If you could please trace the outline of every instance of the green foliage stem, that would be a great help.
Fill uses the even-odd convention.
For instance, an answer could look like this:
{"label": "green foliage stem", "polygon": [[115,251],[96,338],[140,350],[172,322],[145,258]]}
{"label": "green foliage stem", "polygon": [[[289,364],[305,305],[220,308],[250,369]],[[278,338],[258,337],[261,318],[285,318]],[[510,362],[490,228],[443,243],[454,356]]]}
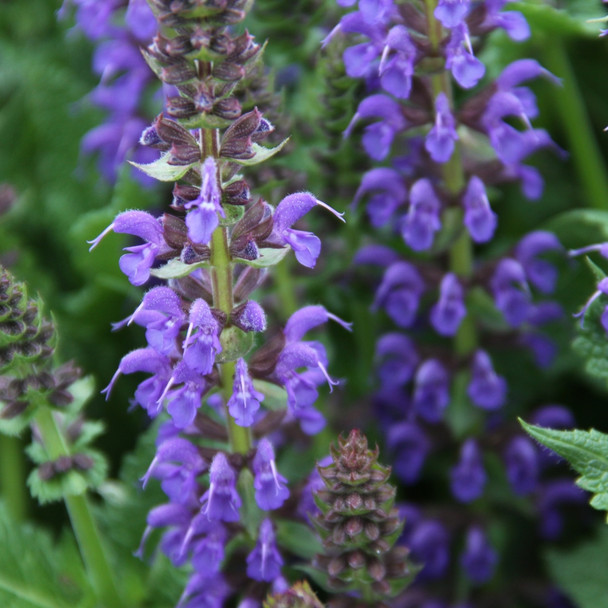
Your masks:
{"label": "green foliage stem", "polygon": [[585,108],[584,102],[573,70],[564,46],[563,40],[556,36],[552,36],[550,41],[542,45],[544,56],[544,62],[548,69],[563,80],[563,90],[553,98],[561,118],[561,123],[568,138],[569,149],[571,150],[574,164],[582,182],[590,206],[599,209],[608,209],[608,183],[605,166]]}
{"label": "green foliage stem", "polygon": [[22,521],[26,518],[27,512],[27,497],[25,481],[25,472],[22,441],[18,437],[4,436],[0,436],[0,477],[2,496],[8,511],[12,519],[16,521]]}
{"label": "green foliage stem", "polygon": [[[68,496],[64,498],[71,522],[87,569],[103,606],[110,608],[126,608],[119,594],[113,571],[108,560],[97,525],[92,513],[86,494]],[[41,437],[52,459],[69,455],[69,449],[51,410],[48,406],[41,406],[36,413],[35,422]]]}

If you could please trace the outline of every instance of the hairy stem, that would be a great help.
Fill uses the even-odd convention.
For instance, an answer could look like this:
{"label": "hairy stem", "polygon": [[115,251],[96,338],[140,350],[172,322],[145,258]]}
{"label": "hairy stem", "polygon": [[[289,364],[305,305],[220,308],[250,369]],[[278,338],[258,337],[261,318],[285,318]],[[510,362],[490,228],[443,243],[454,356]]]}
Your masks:
{"label": "hairy stem", "polygon": [[[73,529],[86,567],[102,605],[114,608],[123,608],[125,605],[119,593],[114,574],[109,562],[103,542],[86,495],[79,495],[63,496]],[[60,457],[70,455],[69,448],[60,428],[55,419],[53,412],[49,407],[41,406],[36,414],[35,423],[39,430],[42,441],[51,459],[55,460]]]}

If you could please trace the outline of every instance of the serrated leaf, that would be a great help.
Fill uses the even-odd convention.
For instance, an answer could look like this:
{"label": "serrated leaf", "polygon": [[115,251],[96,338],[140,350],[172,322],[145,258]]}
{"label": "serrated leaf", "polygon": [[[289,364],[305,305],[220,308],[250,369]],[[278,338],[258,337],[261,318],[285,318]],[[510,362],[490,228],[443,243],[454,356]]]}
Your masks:
{"label": "serrated leaf", "polygon": [[294,554],[306,560],[311,560],[316,555],[322,553],[323,549],[320,541],[310,526],[295,521],[285,520],[276,520],[277,540],[280,546],[284,547]]}
{"label": "serrated leaf", "polygon": [[210,266],[208,262],[200,262],[192,264],[187,264],[175,258],[159,268],[151,270],[151,275],[161,279],[166,279],[181,278],[187,276],[198,268]]}
{"label": "serrated leaf", "polygon": [[568,550],[550,550],[545,555],[553,581],[559,581],[560,588],[568,594],[578,608],[608,608],[608,593],[606,593],[606,555],[608,555],[608,528],[602,526],[597,537]]}
{"label": "serrated leaf", "polygon": [[59,545],[53,543],[49,534],[43,529],[28,525],[21,525],[10,518],[2,504],[0,504],[0,584],[0,605],[4,608],[75,608],[93,605],[90,588],[82,562],[71,540],[65,537]]}
{"label": "serrated leaf", "polygon": [[156,161],[148,164],[142,164],[131,161],[127,161],[133,166],[140,170],[149,176],[160,181],[169,182],[173,182],[178,180],[186,174],[190,168],[194,166],[194,163],[187,165],[173,165],[168,162],[170,156],[168,152],[159,157]]}
{"label": "serrated leaf", "polygon": [[254,156],[248,159],[228,159],[232,162],[247,166],[255,165],[263,162],[269,159],[279,152],[288,142],[290,138],[287,138],[273,148],[266,148],[256,143],[251,144],[254,151]]}
{"label": "serrated leaf", "polygon": [[570,464],[581,476],[575,481],[578,486],[594,494],[590,502],[591,506],[599,510],[608,511],[608,435],[604,434],[593,429],[587,431],[577,430],[567,431],[550,429],[527,424],[520,419],[523,428],[536,440],[566,459]]}
{"label": "serrated leaf", "polygon": [[279,249],[271,248],[263,248],[259,250],[259,257],[254,260],[247,260],[239,258],[235,258],[235,262],[244,264],[258,268],[264,268],[276,265],[285,257],[290,250],[290,247],[284,247]]}

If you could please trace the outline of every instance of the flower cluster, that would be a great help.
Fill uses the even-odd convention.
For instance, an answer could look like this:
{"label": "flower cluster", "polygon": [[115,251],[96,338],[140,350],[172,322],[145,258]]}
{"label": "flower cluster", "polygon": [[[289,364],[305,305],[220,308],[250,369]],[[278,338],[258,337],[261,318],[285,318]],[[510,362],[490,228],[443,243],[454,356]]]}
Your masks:
{"label": "flower cluster", "polygon": [[[240,85],[257,66],[262,49],[248,32],[235,33],[249,5],[241,0],[184,2],[154,0],[149,3],[161,27],[143,56],[161,80],[175,89],[166,100],[166,108],[141,135],[141,143],[161,153],[153,163],[137,166],[149,176],[175,182],[170,210],[159,218],[138,209],[122,212],[91,244],[91,250],[111,232],[137,237],[142,242],[127,247],[118,264],[133,285],[145,285],[153,277],[167,281],[148,290],[136,310],[114,329],[135,323],[145,328],[147,346],[125,354],[104,393],[108,398],[119,375],[143,372],[149,375],[137,388],[134,401],[152,417],[170,415],[160,427],[155,456],[142,481],[158,479],[169,501],[150,511],[140,553],[152,528],[166,528],[160,546],[177,567],[189,561],[194,571],[180,601],[181,607],[220,606],[237,590],[248,604],[258,607],[270,584],[281,587],[283,558],[277,544],[276,513],[290,496],[287,479],[278,470],[273,444],[268,437],[283,422],[297,424],[306,435],[319,432],[326,422],[314,405],[320,384],[337,385],[327,372],[328,356],[322,343],[304,338],[309,331],[332,319],[347,329],[351,326],[318,305],[301,308],[270,341],[260,342],[268,321],[261,305],[250,297],[272,267],[291,250],[302,266],[314,268],[322,245],[313,233],[294,227],[311,209],[324,208],[341,219],[341,215],[307,191],[286,196],[275,207],[253,195],[239,168],[258,164],[281,149],[260,145],[275,128],[257,108],[243,113],[238,94]],[[227,548],[241,559],[240,580],[226,580],[222,574]],[[284,407],[265,407],[270,393],[275,398],[278,390]]]}
{"label": "flower cluster", "polygon": [[[88,154],[97,153],[99,158],[99,169],[105,179],[112,182],[129,155],[139,162],[147,162],[153,159],[153,152],[138,144],[141,133],[149,121],[144,108],[146,98],[150,93],[151,86],[155,81],[154,76],[141,55],[140,47],[149,43],[156,32],[157,25],[152,12],[146,0],[64,0],[60,15],[64,15],[72,4],[76,7],[76,20],[78,28],[91,40],[98,45],[93,58],[93,70],[100,78],[100,82],[89,96],[91,103],[108,113],[105,122],[89,131],[82,141],[82,150]],[[148,183],[152,183],[147,177],[141,176]]]}
{"label": "flower cluster", "polygon": [[[446,576],[450,565],[449,547],[454,537],[461,537],[464,549],[460,562],[473,586],[491,580],[498,558],[489,538],[490,521],[474,515],[466,506],[486,496],[487,462],[498,455],[513,493],[534,498],[543,516],[562,501],[548,498],[552,489],[541,481],[542,459],[537,449],[502,413],[509,400],[509,387],[497,364],[497,351],[524,347],[541,368],[551,364],[555,345],[540,329],[562,317],[561,307],[552,299],[558,276],[556,263],[565,253],[558,239],[550,232],[534,230],[497,258],[475,254],[497,234],[498,216],[489,200],[494,186],[517,181],[526,198],[539,199],[544,181],[527,159],[541,148],[564,154],[545,131],[531,125],[538,113],[535,96],[526,83],[541,76],[559,85],[559,80],[534,60],[522,59],[509,64],[493,82],[484,83],[485,67],[475,53],[489,33],[501,28],[516,42],[530,34],[525,18],[515,11],[501,12],[504,2],[440,2],[404,3],[382,0],[372,3],[362,1],[332,30],[325,43],[345,33],[350,44],[342,54],[346,72],[352,78],[364,79],[368,91],[343,135],[350,137],[363,123],[362,146],[371,160],[382,164],[363,175],[353,205],[364,203],[369,221],[386,242],[398,242],[397,248],[374,244],[362,247],[353,261],[358,265],[383,271],[371,309],[384,312],[398,329],[380,336],[375,350],[380,387],[376,399],[380,421],[394,460],[396,474],[408,485],[422,477],[424,465],[433,452],[453,448],[452,465],[448,481],[452,497],[463,513],[455,527],[414,507],[404,537],[415,559],[425,565],[417,580],[422,581]],[[470,408],[466,427],[456,429],[450,408]],[[341,6],[354,6],[355,2],[338,0]],[[544,531],[550,536],[558,532],[558,526]]]}

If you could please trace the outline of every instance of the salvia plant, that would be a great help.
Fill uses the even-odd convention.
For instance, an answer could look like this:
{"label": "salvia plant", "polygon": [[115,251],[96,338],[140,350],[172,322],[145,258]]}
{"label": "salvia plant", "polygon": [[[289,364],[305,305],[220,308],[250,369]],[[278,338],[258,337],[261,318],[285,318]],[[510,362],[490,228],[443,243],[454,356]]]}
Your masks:
{"label": "salvia plant", "polygon": [[[606,119],[601,5],[587,0],[556,6],[542,0],[299,0],[121,0],[34,0],[0,7],[0,121],[12,153],[0,156],[0,579],[0,605],[12,608],[229,608],[601,608],[608,605],[604,569],[608,537],[594,510],[608,511],[608,447],[603,410],[608,374],[608,179],[590,113]],[[63,500],[67,516],[46,504]]]}

